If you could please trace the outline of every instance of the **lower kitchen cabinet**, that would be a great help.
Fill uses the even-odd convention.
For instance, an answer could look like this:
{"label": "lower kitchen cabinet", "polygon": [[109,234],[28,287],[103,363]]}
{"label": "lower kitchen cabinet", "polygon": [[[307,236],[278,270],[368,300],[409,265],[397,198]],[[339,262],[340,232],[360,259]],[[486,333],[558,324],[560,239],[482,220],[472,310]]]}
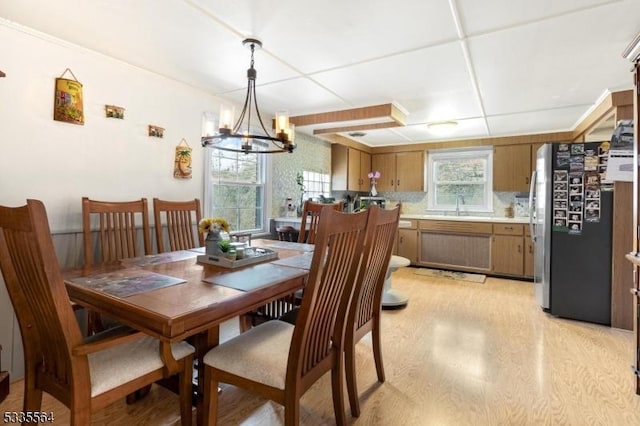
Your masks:
{"label": "lower kitchen cabinet", "polygon": [[416,228],[412,229],[398,228],[397,251],[397,255],[409,259],[411,262],[411,264],[418,264],[418,232]]}
{"label": "lower kitchen cabinet", "polygon": [[524,256],[524,276],[529,278],[534,276],[534,250],[532,238],[529,236],[525,236],[524,243],[524,249],[525,247]]}
{"label": "lower kitchen cabinet", "polygon": [[498,223],[451,220],[413,220],[410,227],[400,228],[394,254],[410,259],[414,265],[447,269],[523,278],[533,278],[533,246],[528,227],[521,223],[502,222]]}
{"label": "lower kitchen cabinet", "polygon": [[492,243],[492,272],[496,274],[501,274],[522,276],[524,271],[523,254],[523,237],[511,235],[494,235]]}
{"label": "lower kitchen cabinet", "polygon": [[524,226],[521,224],[511,224],[503,223],[493,225],[492,256],[492,273],[519,276],[523,276],[524,272]]}

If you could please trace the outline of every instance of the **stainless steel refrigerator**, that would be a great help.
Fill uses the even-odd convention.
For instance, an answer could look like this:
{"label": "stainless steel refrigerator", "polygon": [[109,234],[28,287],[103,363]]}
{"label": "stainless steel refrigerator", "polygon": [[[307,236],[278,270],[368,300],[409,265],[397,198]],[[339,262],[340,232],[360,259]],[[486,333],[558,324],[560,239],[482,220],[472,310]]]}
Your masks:
{"label": "stainless steel refrigerator", "polygon": [[531,178],[530,201],[530,221],[531,233],[534,243],[534,282],[536,302],[547,312],[555,316],[601,324],[610,325],[611,305],[611,275],[612,203],[613,199],[612,184],[605,181],[605,174],[608,157],[608,143],[595,142],[580,144],[545,144],[537,151],[536,170]]}

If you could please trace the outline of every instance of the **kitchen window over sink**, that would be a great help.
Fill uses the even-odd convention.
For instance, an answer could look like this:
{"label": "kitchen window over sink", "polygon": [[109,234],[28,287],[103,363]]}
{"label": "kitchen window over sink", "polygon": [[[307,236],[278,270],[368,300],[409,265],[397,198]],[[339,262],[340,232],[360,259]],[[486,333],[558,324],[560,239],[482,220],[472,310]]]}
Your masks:
{"label": "kitchen window over sink", "polygon": [[428,151],[428,162],[427,166],[428,176],[428,208],[432,210],[468,212],[491,212],[493,208],[492,177],[493,151],[492,147],[473,147],[471,148],[449,149],[432,150]]}

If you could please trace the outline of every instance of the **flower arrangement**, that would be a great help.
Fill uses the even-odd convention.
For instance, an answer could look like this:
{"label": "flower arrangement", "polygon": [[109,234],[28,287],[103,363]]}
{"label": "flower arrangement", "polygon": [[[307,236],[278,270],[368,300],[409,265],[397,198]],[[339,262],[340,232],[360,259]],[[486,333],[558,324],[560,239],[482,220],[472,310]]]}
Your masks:
{"label": "flower arrangement", "polygon": [[223,218],[217,217],[212,218],[205,218],[200,221],[198,225],[198,229],[200,233],[204,234],[215,230],[219,231],[223,231],[228,233],[230,230],[230,226],[228,222]]}
{"label": "flower arrangement", "polygon": [[371,187],[370,194],[375,197],[377,195],[377,191],[376,187],[377,179],[379,179],[381,175],[379,171],[374,171],[376,172],[369,172],[367,175],[370,180]]}
{"label": "flower arrangement", "polygon": [[367,176],[371,181],[371,185],[375,185],[377,183],[377,179],[379,179],[381,175],[379,171],[374,171],[376,172],[369,172]]}

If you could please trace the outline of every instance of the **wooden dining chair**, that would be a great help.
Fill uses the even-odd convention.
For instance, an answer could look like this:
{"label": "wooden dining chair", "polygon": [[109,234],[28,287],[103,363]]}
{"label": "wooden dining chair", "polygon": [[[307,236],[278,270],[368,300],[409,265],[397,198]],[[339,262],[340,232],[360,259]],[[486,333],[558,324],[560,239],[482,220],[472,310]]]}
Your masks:
{"label": "wooden dining chair", "polygon": [[368,213],[348,214],[335,211],[327,205],[320,215],[316,243],[304,299],[301,305],[298,320],[295,326],[282,321],[274,320],[266,322],[210,350],[204,357],[205,370],[204,417],[209,425],[216,424],[218,395],[217,388],[219,382],[229,383],[284,405],[285,426],[298,425],[300,416],[300,397],[324,374],[331,371],[332,393],[335,416],[337,425],[345,425],[342,354],[346,315],[364,243],[364,235]]}
{"label": "wooden dining chair", "polygon": [[109,338],[92,337],[89,343],[84,341],[74,315],[55,253],[44,204],[37,200],[28,200],[25,206],[11,208],[0,205],[0,267],[20,328],[24,350],[25,367],[23,412],[40,412],[43,391],[49,394],[71,409],[71,425],[85,426],[91,424],[91,412],[102,408],[142,387],[174,374],[179,374],[181,420],[183,425],[190,425],[192,420],[192,400],[191,385],[194,348],[183,341],[170,345],[138,332],[110,333]]}
{"label": "wooden dining chair", "polygon": [[[110,262],[152,254],[148,209],[146,197],[139,200],[118,202],[92,200],[87,197],[82,197],[83,235],[85,257],[85,266],[90,266],[96,263]],[[95,263],[94,256],[92,230],[92,226],[96,226],[98,233],[98,245],[100,249],[99,261]],[[138,242],[138,225],[141,225],[143,249]],[[95,218],[95,223],[92,223],[92,218]]]}
{"label": "wooden dining chair", "polygon": [[295,228],[291,226],[286,225],[284,226],[280,226],[276,227],[276,232],[279,241],[297,242],[298,240],[299,231]]}
{"label": "wooden dining chair", "polygon": [[[135,201],[116,202],[91,200],[87,197],[82,197],[83,237],[85,261],[85,267],[89,267],[96,263],[106,263],[152,254],[149,220],[149,216],[146,197]],[[88,309],[87,314],[87,334],[90,335],[105,329],[99,314]],[[99,251],[99,257],[94,260],[93,235],[93,227],[97,227],[97,236]],[[140,247],[138,235],[138,225],[142,226],[141,230],[143,246]]]}
{"label": "wooden dining chair", "polygon": [[373,354],[379,383],[385,382],[385,377],[382,358],[380,320],[382,305],[382,297],[387,268],[389,264],[398,227],[400,206],[390,210],[385,210],[377,206],[367,208],[370,213],[366,232],[362,263],[355,284],[354,292],[347,318],[347,326],[345,334],[345,366],[347,387],[352,415],[357,418],[360,414],[360,408],[357,389],[356,375],[355,346],[367,333],[372,332]]}
{"label": "wooden dining chair", "polygon": [[[319,216],[322,209],[329,204],[315,203],[308,200],[304,202],[302,214],[301,219],[302,217],[301,225],[298,237],[298,242],[301,243],[314,244],[315,239],[319,222]],[[334,210],[338,211],[342,210],[342,203],[335,203],[331,205]]]}
{"label": "wooden dining chair", "polygon": [[[163,253],[166,251],[173,251],[184,250],[204,246],[204,236],[197,230],[201,217],[200,199],[195,199],[187,201],[170,201],[153,198],[153,204],[156,238],[158,253]],[[169,250],[165,250],[164,225],[166,224],[169,246]]]}
{"label": "wooden dining chair", "polygon": [[[294,294],[284,297],[258,308],[254,311],[246,314],[240,319],[240,330],[243,332],[254,325],[258,323],[273,319],[277,319],[285,315],[292,310],[298,307],[303,294],[302,289]],[[305,201],[302,216],[301,227],[299,231],[294,228],[289,226],[275,229],[278,233],[279,240],[288,241],[293,241],[293,235],[298,234],[297,242],[302,243],[313,244],[316,238],[320,214],[323,208],[329,206],[328,204],[314,203],[309,201]],[[336,211],[341,211],[341,204],[335,203],[330,205]]]}

